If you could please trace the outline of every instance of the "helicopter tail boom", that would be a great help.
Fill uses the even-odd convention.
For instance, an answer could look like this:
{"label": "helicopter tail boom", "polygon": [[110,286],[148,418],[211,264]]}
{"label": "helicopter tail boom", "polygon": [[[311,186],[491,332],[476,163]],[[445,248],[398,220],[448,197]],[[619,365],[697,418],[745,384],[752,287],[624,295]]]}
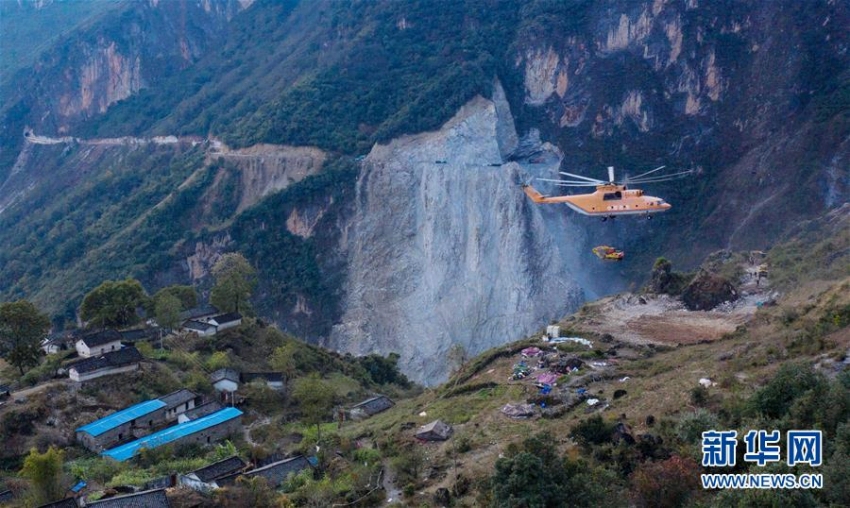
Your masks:
{"label": "helicopter tail boom", "polygon": [[528,197],[535,203],[546,203],[547,199],[545,196],[528,184],[522,186],[523,190]]}

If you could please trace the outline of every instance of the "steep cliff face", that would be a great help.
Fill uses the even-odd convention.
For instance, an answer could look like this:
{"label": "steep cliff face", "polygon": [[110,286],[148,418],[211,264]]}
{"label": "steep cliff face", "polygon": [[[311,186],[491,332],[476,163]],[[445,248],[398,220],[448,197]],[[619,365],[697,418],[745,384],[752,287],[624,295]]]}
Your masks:
{"label": "steep cliff face", "polygon": [[546,162],[534,166],[504,161],[518,143],[506,102],[496,93],[494,102],[479,97],[466,105],[440,131],[402,138],[385,145],[376,145],[365,160],[358,184],[356,210],[342,247],[348,254],[348,277],[341,321],[334,331],[327,345],[358,354],[399,352],[401,369],[416,381],[431,384],[445,379],[449,368],[443,359],[451,346],[457,343],[473,354],[531,332],[552,318],[575,309],[583,299],[577,267],[576,239],[583,234],[562,215],[546,215],[528,203],[518,184],[531,176],[556,169],[561,156],[551,147]]}

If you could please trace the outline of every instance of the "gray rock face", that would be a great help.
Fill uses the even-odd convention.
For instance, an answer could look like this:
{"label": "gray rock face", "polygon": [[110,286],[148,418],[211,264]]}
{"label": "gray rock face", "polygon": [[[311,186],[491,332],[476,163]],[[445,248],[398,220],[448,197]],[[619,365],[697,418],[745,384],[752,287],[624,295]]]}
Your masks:
{"label": "gray rock face", "polygon": [[534,164],[503,162],[519,143],[504,95],[497,89],[493,101],[475,98],[439,131],[400,138],[385,146],[376,145],[365,160],[358,185],[355,215],[342,242],[349,259],[344,315],[327,342],[330,347],[356,354],[399,352],[401,369],[418,383],[433,384],[445,380],[451,369],[444,358],[452,345],[460,344],[472,355],[528,334],[576,308],[584,298],[575,270],[582,231],[571,225],[564,209],[545,210],[529,202],[518,184],[534,176],[555,175],[562,155],[552,145],[540,144]]}

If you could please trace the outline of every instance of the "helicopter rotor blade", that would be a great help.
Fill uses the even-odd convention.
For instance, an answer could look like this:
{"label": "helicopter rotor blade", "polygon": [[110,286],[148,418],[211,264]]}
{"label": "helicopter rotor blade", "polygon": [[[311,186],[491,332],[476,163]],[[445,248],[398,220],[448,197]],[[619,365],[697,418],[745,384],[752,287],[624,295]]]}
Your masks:
{"label": "helicopter rotor blade", "polygon": [[632,177],[628,177],[626,178],[626,182],[632,182],[656,172],[666,167],[666,165],[663,165],[659,167],[652,170],[636,176]]}
{"label": "helicopter rotor blade", "polygon": [[590,182],[594,182],[596,184],[601,184],[605,183],[604,181],[587,177],[570,173],[564,172],[559,172],[560,174],[574,178],[577,178],[581,180],[585,180]]}
{"label": "helicopter rotor blade", "polygon": [[587,187],[594,186],[592,187],[598,186],[598,184],[589,182],[575,181],[562,180],[541,178],[537,178],[537,180],[547,182],[554,183],[561,186],[589,186]]}
{"label": "helicopter rotor blade", "polygon": [[639,179],[641,180],[631,180],[627,183],[634,184],[654,183],[661,182],[679,179],[693,173],[693,170],[689,170],[668,175]]}

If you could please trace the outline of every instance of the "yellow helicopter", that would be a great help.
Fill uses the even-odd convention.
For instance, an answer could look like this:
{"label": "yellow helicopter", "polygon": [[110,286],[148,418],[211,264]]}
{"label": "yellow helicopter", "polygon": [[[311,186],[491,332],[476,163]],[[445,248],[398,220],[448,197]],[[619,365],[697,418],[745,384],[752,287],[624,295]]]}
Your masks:
{"label": "yellow helicopter", "polygon": [[597,187],[594,193],[546,197],[529,184],[522,185],[524,191],[534,203],[563,203],[580,214],[601,217],[603,221],[621,215],[631,215],[644,214],[649,219],[652,213],[668,211],[672,206],[661,198],[645,195],[641,189],[629,189],[628,184],[641,184],[659,182],[680,178],[693,172],[689,170],[667,175],[649,176],[665,168],[665,165],[619,183],[614,182],[614,166],[608,166],[609,182],[564,172],[559,173],[574,180],[559,180],[538,178],[542,181],[553,182],[556,186],[567,187]]}

